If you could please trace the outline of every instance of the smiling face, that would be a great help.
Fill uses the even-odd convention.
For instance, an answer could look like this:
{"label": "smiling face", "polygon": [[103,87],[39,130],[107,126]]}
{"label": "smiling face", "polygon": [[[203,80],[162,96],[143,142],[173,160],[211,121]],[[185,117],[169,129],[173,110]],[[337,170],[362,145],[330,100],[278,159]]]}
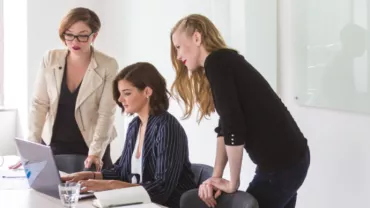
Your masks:
{"label": "smiling face", "polygon": [[128,114],[133,114],[142,112],[145,108],[149,109],[149,98],[152,94],[152,90],[148,87],[147,87],[143,90],[139,90],[139,89],[132,85],[132,83],[126,80],[120,80],[118,83],[118,90],[120,94],[118,100],[122,105],[124,107],[124,111]]}
{"label": "smiling face", "polygon": [[201,65],[200,61],[201,57],[201,36],[199,32],[195,32],[191,35],[189,35],[186,31],[179,29],[173,33],[172,38],[172,43],[176,50],[177,56],[176,58],[182,62],[187,68],[189,71],[193,71],[197,69]]}
{"label": "smiling face", "polygon": [[92,33],[91,29],[88,25],[81,21],[79,21],[75,23],[69,28],[64,32],[64,37],[65,43],[69,50],[74,53],[81,53],[88,52],[90,48],[91,43],[96,39],[97,33]]}

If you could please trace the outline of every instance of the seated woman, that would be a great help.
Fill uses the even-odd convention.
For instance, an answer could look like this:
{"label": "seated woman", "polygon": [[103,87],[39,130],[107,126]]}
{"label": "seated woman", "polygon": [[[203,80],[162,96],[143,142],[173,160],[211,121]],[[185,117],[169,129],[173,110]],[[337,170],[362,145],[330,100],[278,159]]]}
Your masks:
{"label": "seated woman", "polygon": [[62,178],[65,181],[79,181],[82,187],[86,187],[85,191],[99,191],[129,187],[141,185],[146,189],[153,202],[170,207],[179,207],[179,203],[181,195],[188,190],[196,188],[189,158],[187,136],[183,128],[176,118],[167,112],[169,105],[168,93],[165,80],[153,65],[146,63],[136,63],[125,68],[117,75],[113,83],[113,94],[114,98],[123,111],[130,115],[138,114],[129,125],[126,138],[124,149],[121,156],[111,169],[103,169],[102,172],[91,172],[87,171],[75,173]]}

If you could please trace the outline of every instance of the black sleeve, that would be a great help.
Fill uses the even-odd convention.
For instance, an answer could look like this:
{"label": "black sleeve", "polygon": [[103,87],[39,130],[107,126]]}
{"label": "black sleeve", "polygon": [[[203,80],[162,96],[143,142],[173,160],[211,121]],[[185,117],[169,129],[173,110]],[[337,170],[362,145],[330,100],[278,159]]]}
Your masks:
{"label": "black sleeve", "polygon": [[217,137],[224,136],[223,129],[222,131],[221,119],[219,119],[218,125],[215,129],[216,134],[217,132]]}
{"label": "black sleeve", "polygon": [[243,145],[247,136],[246,124],[243,112],[239,98],[237,86],[234,79],[235,67],[235,63],[222,53],[208,58],[210,58],[206,63],[205,67],[208,80],[209,80],[212,91],[217,112],[220,117],[219,126],[215,129],[219,136],[223,134],[225,141],[225,145]]}

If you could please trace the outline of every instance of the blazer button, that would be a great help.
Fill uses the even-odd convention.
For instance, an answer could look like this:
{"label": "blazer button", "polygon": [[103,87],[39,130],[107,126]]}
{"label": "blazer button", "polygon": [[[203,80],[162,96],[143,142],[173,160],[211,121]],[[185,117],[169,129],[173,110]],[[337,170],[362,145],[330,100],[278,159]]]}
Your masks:
{"label": "blazer button", "polygon": [[61,68],[63,67],[59,66],[59,70],[63,69]]}

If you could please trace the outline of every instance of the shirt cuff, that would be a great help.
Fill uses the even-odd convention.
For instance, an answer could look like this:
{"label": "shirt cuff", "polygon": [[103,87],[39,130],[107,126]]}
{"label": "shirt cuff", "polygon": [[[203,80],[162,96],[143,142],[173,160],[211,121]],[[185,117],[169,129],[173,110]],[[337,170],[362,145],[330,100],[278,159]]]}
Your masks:
{"label": "shirt cuff", "polygon": [[244,135],[240,135],[232,133],[228,133],[230,134],[224,135],[224,141],[225,145],[231,146],[235,146],[244,145],[245,141],[244,140]]}

